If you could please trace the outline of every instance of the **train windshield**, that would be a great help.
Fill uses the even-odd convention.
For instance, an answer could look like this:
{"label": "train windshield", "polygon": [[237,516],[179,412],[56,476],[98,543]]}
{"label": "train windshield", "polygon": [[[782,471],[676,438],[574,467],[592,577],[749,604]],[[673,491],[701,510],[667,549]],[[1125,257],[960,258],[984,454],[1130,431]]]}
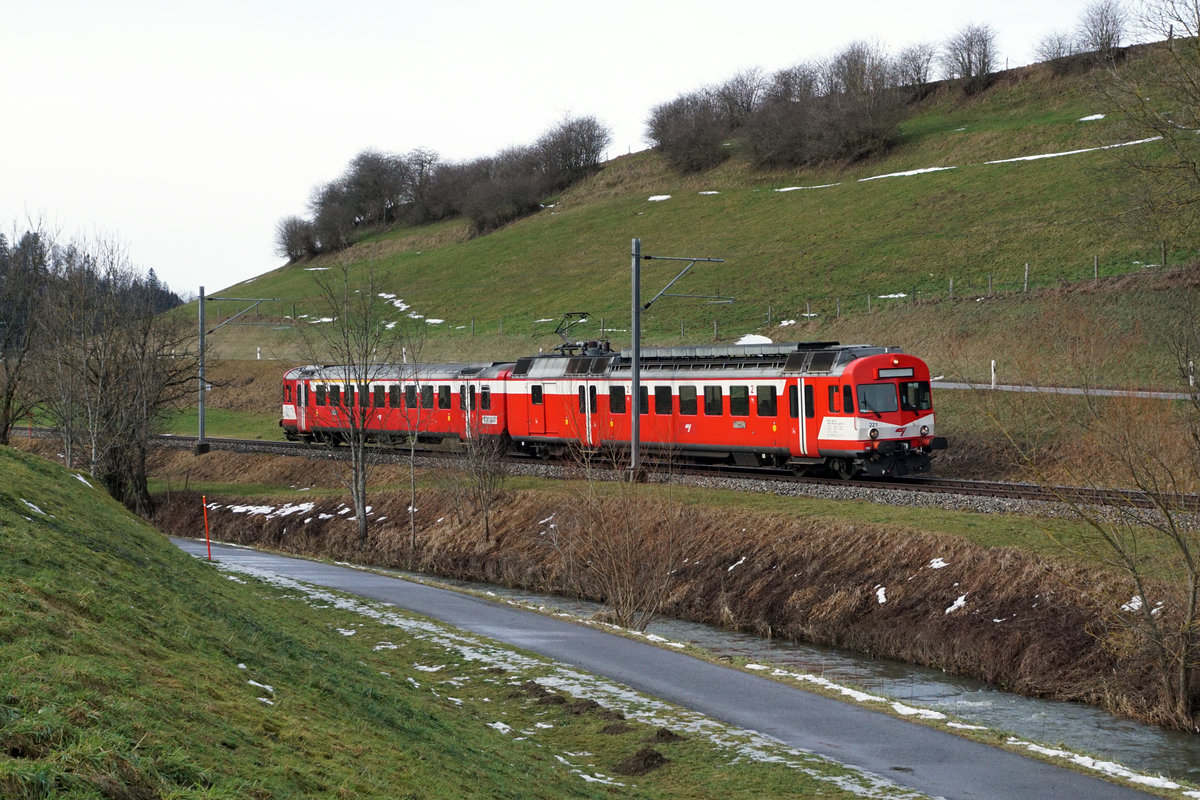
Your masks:
{"label": "train windshield", "polygon": [[858,404],[861,411],[879,414],[894,412],[898,410],[896,383],[880,383],[878,384],[863,384],[858,386]]}
{"label": "train windshield", "polygon": [[903,382],[899,383],[901,409],[911,411],[923,411],[932,409],[930,386],[929,382],[919,381]]}

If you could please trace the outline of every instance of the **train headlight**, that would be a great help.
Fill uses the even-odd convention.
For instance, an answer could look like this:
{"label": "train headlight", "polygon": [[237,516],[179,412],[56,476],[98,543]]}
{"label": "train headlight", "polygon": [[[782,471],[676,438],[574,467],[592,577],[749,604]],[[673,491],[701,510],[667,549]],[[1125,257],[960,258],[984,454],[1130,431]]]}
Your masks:
{"label": "train headlight", "polygon": [[869,433],[869,437],[873,440],[879,438],[879,432],[877,428],[872,428]]}
{"label": "train headlight", "polygon": [[930,433],[928,425],[923,425],[920,429],[920,436],[926,436]]}

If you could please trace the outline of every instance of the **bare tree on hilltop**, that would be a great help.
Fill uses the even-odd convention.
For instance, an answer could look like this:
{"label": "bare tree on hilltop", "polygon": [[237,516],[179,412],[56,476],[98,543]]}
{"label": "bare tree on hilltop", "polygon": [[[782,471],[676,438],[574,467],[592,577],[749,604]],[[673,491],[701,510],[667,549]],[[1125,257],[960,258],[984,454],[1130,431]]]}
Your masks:
{"label": "bare tree on hilltop", "polygon": [[1084,10],[1078,24],[1077,41],[1079,49],[1084,52],[1094,52],[1102,58],[1108,59],[1121,44],[1127,32],[1128,24],[1128,14],[1120,0],[1093,0]]}
{"label": "bare tree on hilltop", "polygon": [[962,79],[968,92],[974,92],[985,88],[988,76],[994,71],[997,59],[995,31],[988,24],[968,24],[947,39],[943,47],[942,60],[943,71],[948,79]]}

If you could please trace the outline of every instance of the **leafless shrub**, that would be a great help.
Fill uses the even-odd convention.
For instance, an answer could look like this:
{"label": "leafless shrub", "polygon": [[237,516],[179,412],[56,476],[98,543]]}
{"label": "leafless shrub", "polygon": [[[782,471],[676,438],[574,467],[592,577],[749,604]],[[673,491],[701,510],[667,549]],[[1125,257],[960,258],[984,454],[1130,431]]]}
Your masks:
{"label": "leafless shrub", "polygon": [[656,146],[674,168],[683,172],[698,172],[715,166],[728,158],[729,150],[724,145],[729,132],[719,108],[709,91],[695,91],[654,107],[647,122],[647,139]]}
{"label": "leafless shrub", "polygon": [[276,226],[275,247],[276,255],[287,258],[291,263],[313,255],[318,252],[317,238],[314,229],[313,223],[297,216],[289,216],[279,220]]}

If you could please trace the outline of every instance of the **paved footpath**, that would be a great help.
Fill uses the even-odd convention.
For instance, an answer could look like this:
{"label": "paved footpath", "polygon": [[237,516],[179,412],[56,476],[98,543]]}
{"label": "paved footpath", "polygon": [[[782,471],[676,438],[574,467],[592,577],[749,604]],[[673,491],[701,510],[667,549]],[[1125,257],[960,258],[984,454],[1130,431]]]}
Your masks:
{"label": "paved footpath", "polygon": [[[757,731],[798,747],[881,776],[934,797],[975,799],[1050,798],[1057,800],[1143,800],[1149,795],[922,725],[814,694],[759,676],[588,627],[464,594],[356,569],[216,544],[211,548],[215,560],[242,565],[380,601],[504,642],[619,682],[641,692],[683,706],[736,727]],[[173,543],[194,556],[205,557],[204,542],[172,538]]]}

